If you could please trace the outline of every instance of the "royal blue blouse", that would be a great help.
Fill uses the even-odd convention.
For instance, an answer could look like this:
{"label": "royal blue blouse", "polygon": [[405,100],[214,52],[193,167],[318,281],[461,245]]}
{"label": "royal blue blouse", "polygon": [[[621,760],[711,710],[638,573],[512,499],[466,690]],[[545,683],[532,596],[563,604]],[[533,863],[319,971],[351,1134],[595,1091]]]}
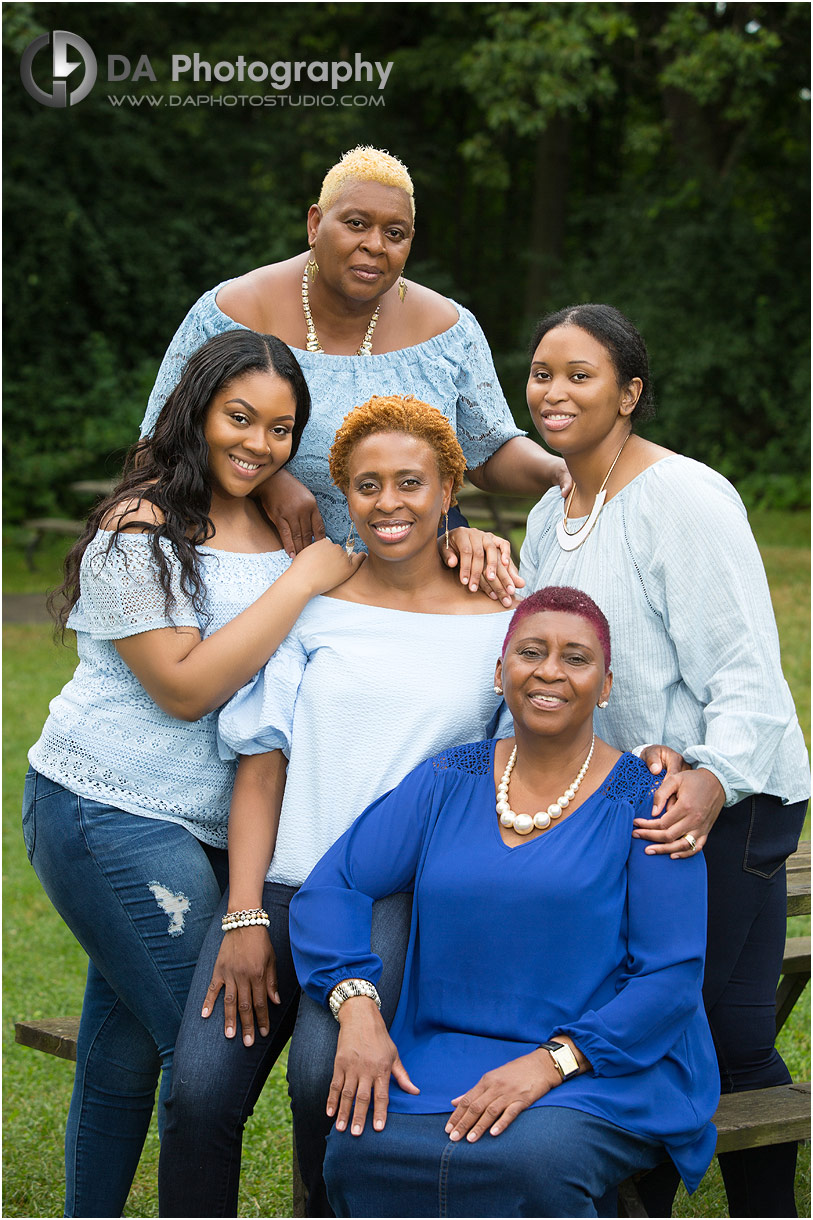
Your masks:
{"label": "royal blue blouse", "polygon": [[715,1151],[716,1132],[711,1120],[719,1099],[718,1067],[701,997],[706,927],[706,876],[702,855],[678,861],[644,854],[645,842],[631,838],[634,817],[651,815],[653,777],[639,759],[624,753],[598,790],[567,818],[545,834],[511,849],[502,841],[495,812],[494,739],[448,750],[417,767],[393,790],[372,804],[322,859],[291,903],[291,942],[298,975],[305,990],[320,1003],[344,977],[379,980],[382,961],[369,951],[372,900],[397,891],[414,891],[412,923],[400,1001],[390,1032],[419,1095],[406,1094],[391,1080],[390,1111],[401,1113],[451,1112],[451,1100],[475,1084],[485,1072],[529,1052],[557,1033],[567,1033],[588,1058],[593,1069],[556,1087],[534,1104],[572,1107],[664,1143],[690,1191],[697,1187]]}

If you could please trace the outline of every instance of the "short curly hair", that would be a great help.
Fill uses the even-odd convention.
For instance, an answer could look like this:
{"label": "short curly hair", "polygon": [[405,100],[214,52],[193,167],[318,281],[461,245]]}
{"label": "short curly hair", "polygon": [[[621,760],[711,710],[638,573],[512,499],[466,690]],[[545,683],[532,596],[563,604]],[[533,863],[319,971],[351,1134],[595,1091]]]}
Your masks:
{"label": "short curly hair", "polygon": [[610,629],[606,617],[592,598],[581,590],[567,586],[547,586],[531,594],[522,601],[513,614],[503,644],[502,654],[504,658],[509,642],[523,620],[531,615],[547,611],[569,613],[581,617],[593,627],[602,649],[606,673],[610,671],[611,659]]}
{"label": "short curly hair", "polygon": [[342,155],[340,160],[329,169],[323,180],[317,206],[324,212],[330,208],[349,182],[373,182],[403,190],[409,197],[413,222],[415,215],[414,190],[412,181],[408,171],[401,161],[387,152],[370,146],[360,145]]}
{"label": "short curly hair", "polygon": [[425,440],[434,451],[441,478],[453,478],[451,504],[456,503],[456,493],[461,487],[466,468],[466,459],[450,422],[438,409],[412,396],[391,395],[387,396],[374,396],[365,403],[354,408],[345,418],[335,437],[329,456],[330,472],[335,485],[345,494],[349,486],[349,461],[353,450],[361,439],[382,432],[401,432]]}

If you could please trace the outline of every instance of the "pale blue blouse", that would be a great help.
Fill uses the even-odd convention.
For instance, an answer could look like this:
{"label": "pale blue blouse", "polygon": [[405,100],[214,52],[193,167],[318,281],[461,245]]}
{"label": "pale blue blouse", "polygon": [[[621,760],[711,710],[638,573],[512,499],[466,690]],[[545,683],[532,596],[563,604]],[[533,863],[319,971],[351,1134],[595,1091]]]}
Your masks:
{"label": "pale blue blouse", "polygon": [[204,842],[219,848],[227,847],[227,823],[235,764],[219,757],[216,732],[217,710],[192,723],[180,720],[161,710],[116,651],[113,641],[169,626],[198,628],[202,638],[213,633],[251,605],[291,564],[284,550],[257,554],[227,552],[203,546],[199,548],[204,589],[203,614],[198,614],[180,586],[180,565],[170,544],[162,539],[162,548],[169,562],[174,606],[169,617],[147,535],[121,534],[109,552],[110,533],[100,530],[84,552],[81,569],[81,596],[67,623],[76,633],[79,664],[72,678],[50,705],[50,713],[39,739],[29,752],[29,763],[40,773],[74,793],[134,814],[179,823]]}
{"label": "pale blue blouse", "polygon": [[724,788],[727,806],[764,791],[789,803],[806,800],[810,791],[807,753],[790,691],[782,673],[779,643],[765,571],[740,498],[729,482],[711,468],[681,455],[671,455],[644,470],[605,505],[591,534],[578,549],[568,552],[559,547],[555,531],[564,511],[558,489],[545,495],[530,514],[521,556],[521,574],[526,581],[525,595],[545,585],[569,585],[584,590],[598,603],[610,623],[614,684],[607,709],[595,713],[595,732],[619,750],[637,744],[662,742],[681,752],[689,762],[712,771]]}
{"label": "pale blue blouse", "polygon": [[415,613],[318,596],[307,605],[291,632],[260,674],[233,697],[220,714],[221,751],[228,757],[281,749],[290,758],[281,815],[268,881],[300,885],[323,854],[367,804],[400,780],[411,768],[449,742],[456,743],[483,736],[500,700],[494,692],[494,672],[512,611],[458,615]]}
{"label": "pale blue blouse", "polygon": [[[412,395],[436,407],[451,421],[470,469],[480,466],[512,437],[526,435],[516,427],[498,381],[485,335],[470,311],[452,301],[460,319],[446,331],[422,343],[395,351],[363,357],[335,355],[291,349],[306,379],[312,399],[311,418],[304,431],[298,451],[286,468],[315,494],[328,536],[334,541],[344,542],[351,523],[345,498],[331,480],[327,455],[346,413],[375,395]],[[177,383],[189,356],[214,335],[243,327],[218,309],[215,296],[228,280],[205,293],[191,308],[170,344],[160,368],[141,428],[142,436],[151,432],[166,398]]]}
{"label": "pale blue blouse", "polygon": [[[697,1186],[714,1153],[716,1134],[711,1120],[719,1098],[719,1072],[701,995],[705,944],[706,872],[702,854],[685,861],[645,856],[646,843],[632,838],[633,818],[650,815],[654,780],[641,760],[625,753],[600,786],[572,815],[543,835],[511,849],[501,839],[495,807],[494,741],[482,741],[446,751],[415,769],[400,785],[369,807],[316,867],[290,905],[291,946],[300,983],[321,1004],[338,982],[351,976],[378,982],[382,961],[369,950],[372,901],[398,891],[414,891],[412,922],[399,1004],[390,1033],[419,1095],[408,1094],[391,1080],[389,1110],[398,1113],[449,1113],[452,1099],[474,1086],[485,1072],[530,1052],[557,1033],[568,1034],[591,1062],[592,1071],[566,1081],[534,1103],[535,1108],[569,1106],[665,1144],[690,1190]],[[682,913],[679,919],[663,919],[664,909]]]}

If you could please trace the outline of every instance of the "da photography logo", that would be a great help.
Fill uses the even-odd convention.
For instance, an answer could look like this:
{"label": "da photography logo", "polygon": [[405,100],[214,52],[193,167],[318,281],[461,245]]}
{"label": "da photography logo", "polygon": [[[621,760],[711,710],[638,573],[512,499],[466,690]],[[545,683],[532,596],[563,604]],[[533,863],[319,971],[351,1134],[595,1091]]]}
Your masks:
{"label": "da photography logo", "polygon": [[[62,30],[57,30],[50,34],[43,34],[32,41],[23,53],[20,70],[22,82],[28,94],[41,104],[53,108],[65,108],[80,103],[90,92],[97,78],[97,64],[95,55],[87,41],[75,34]],[[40,52],[51,43],[51,62],[52,92],[47,92],[38,85],[34,78],[34,62]],[[70,82],[77,87],[68,92],[68,79],[80,66],[84,66],[84,76],[77,85],[77,77]],[[42,70],[45,57],[41,57],[37,68]],[[75,58],[69,58],[72,51]],[[75,59],[77,53],[81,58]]]}

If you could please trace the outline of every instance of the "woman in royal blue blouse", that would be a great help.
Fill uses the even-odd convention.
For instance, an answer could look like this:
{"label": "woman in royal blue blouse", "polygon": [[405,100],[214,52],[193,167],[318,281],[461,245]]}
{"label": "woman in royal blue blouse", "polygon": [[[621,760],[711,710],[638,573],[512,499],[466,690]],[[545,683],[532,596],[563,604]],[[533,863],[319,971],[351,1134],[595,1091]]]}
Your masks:
{"label": "woman in royal blue blouse", "polygon": [[[671,1157],[690,1191],[696,1188],[715,1150],[713,1114],[720,1094],[716,1059],[701,999],[705,929],[705,868],[701,855],[685,861],[644,855],[644,843],[632,838],[633,820],[651,812],[654,778],[643,763],[593,737],[593,712],[611,697],[610,645],[607,621],[592,599],[574,589],[548,588],[525,600],[512,620],[496,676],[514,718],[515,737],[454,748],[421,765],[365,812],[319,863],[291,904],[291,936],[297,970],[306,992],[332,1009],[341,1028],[327,1113],[337,1115],[324,1168],[331,1204],[338,1216],[596,1216],[596,1201],[632,1172]],[[370,951],[370,911],[374,898],[414,890],[412,928],[399,1006],[389,1034],[378,1011],[375,987],[382,965]]]}

